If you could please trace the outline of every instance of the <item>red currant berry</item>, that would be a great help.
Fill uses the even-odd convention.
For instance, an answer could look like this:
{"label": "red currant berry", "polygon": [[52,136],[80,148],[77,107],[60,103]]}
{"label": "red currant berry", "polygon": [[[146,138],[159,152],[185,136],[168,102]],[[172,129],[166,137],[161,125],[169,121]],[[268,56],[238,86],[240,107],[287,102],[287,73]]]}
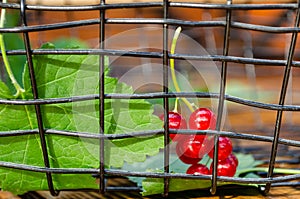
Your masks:
{"label": "red currant berry", "polygon": [[[186,129],[187,127],[187,123],[186,121],[179,113],[175,112],[169,112],[169,128],[172,129]],[[175,141],[179,140],[182,135],[170,133],[170,138],[174,141]],[[164,120],[164,115],[161,115],[160,118],[162,120]]]}
{"label": "red currant berry", "polygon": [[228,156],[228,160],[229,158],[231,162],[236,165],[237,168],[238,164],[238,160],[236,156],[232,153]]}
{"label": "red currant berry", "polygon": [[201,164],[194,164],[192,165],[188,168],[186,172],[187,174],[202,175],[207,175],[211,174],[210,171],[205,165]]}
{"label": "red currant berry", "polygon": [[184,154],[183,154],[179,156],[179,158],[183,163],[188,164],[193,164],[191,165],[196,164],[202,159],[200,158],[193,158],[189,157]]}
{"label": "red currant berry", "polygon": [[193,112],[190,116],[189,121],[189,128],[191,129],[200,130],[215,129],[216,125],[216,119],[214,114],[210,109],[206,108],[199,108]]}
{"label": "red currant berry", "polygon": [[[232,152],[232,144],[231,140],[227,137],[219,137],[218,154],[218,160],[221,161],[226,159]],[[214,154],[214,149],[213,149],[208,153],[209,157],[213,158]]]}
{"label": "red currant berry", "polygon": [[207,148],[203,140],[197,140],[192,137],[189,137],[191,138],[179,140],[176,146],[176,152],[179,158],[184,162],[188,164],[192,164],[195,162],[189,161],[183,161],[186,160],[188,158],[197,160],[197,162],[202,159],[202,157],[210,150],[207,150]]}
{"label": "red currant berry", "polygon": [[[237,166],[230,158],[226,158],[225,160],[221,161],[218,162],[217,171],[218,176],[224,176],[233,177],[235,175]],[[210,171],[212,174],[213,165],[212,163],[210,167]]]}

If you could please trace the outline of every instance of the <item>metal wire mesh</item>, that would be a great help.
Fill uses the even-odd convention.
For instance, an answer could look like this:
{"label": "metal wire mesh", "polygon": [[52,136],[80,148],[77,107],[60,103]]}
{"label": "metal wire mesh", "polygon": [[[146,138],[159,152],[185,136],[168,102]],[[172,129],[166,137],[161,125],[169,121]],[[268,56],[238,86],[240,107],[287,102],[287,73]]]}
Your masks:
{"label": "metal wire mesh", "polygon": [[[100,180],[100,191],[122,190],[137,189],[130,187],[106,187],[105,183],[106,175],[119,176],[128,176],[164,178],[164,192],[166,196],[169,191],[169,179],[174,178],[199,178],[180,174],[170,173],[168,165],[170,150],[168,146],[168,122],[165,123],[164,131],[150,131],[129,135],[125,134],[113,135],[104,134],[104,103],[105,99],[163,99],[166,114],[169,109],[169,99],[179,97],[213,98],[218,100],[217,122],[216,130],[204,132],[215,136],[215,143],[219,136],[226,136],[238,140],[255,141],[265,143],[271,143],[271,149],[267,154],[269,170],[264,178],[251,179],[224,177],[217,176],[215,162],[214,167],[214,173],[210,179],[212,183],[211,192],[215,194],[217,187],[217,182],[222,181],[246,184],[258,184],[265,193],[269,191],[271,186],[295,185],[294,180],[300,179],[300,175],[291,175],[274,177],[273,173],[279,146],[300,147],[300,140],[284,138],[280,135],[284,113],[299,112],[300,106],[292,103],[286,105],[286,100],[288,93],[288,86],[291,79],[291,70],[300,67],[297,51],[297,37],[299,30],[299,3],[294,2],[284,3],[277,2],[269,4],[240,3],[236,4],[229,0],[225,3],[177,2],[169,1],[107,4],[104,0],[94,5],[38,5],[28,4],[23,0],[17,3],[0,3],[1,8],[19,10],[22,21],[22,26],[0,29],[0,33],[22,33],[26,50],[18,49],[6,51],[8,56],[20,55],[26,55],[29,69],[34,99],[24,100],[0,99],[0,104],[21,105],[34,105],[39,128],[35,130],[25,130],[4,132],[0,133],[1,137],[26,135],[31,134],[39,134],[43,151],[44,167],[38,167],[30,165],[21,165],[8,162],[0,162],[0,166],[45,173],[51,195],[58,195],[59,191],[54,189],[52,175],[54,174],[83,173],[97,175]],[[100,63],[100,75],[104,70],[104,56],[115,56],[149,58],[155,58],[160,60],[164,66],[168,66],[171,58],[178,60],[198,60],[202,61],[211,60],[219,64],[221,77],[219,93],[201,92],[190,92],[174,93],[169,91],[168,67],[163,68],[163,91],[135,94],[118,94],[106,93],[104,89],[104,77],[99,83],[99,95],[81,96],[74,96],[70,98],[39,99],[32,60],[32,56],[43,54],[88,54],[99,55]],[[164,165],[164,173],[146,173],[123,171],[104,168],[104,139],[120,139],[132,136],[144,136],[158,133],[165,134]],[[232,95],[226,94],[227,79],[232,71],[228,66],[232,64],[248,65],[248,69],[258,70],[260,66],[277,67],[284,71],[280,85],[280,93],[277,103],[268,103],[246,99]],[[98,99],[100,103],[100,130],[99,134],[73,133],[44,128],[41,110],[41,105],[47,104],[66,103],[89,100]],[[47,133],[65,136],[75,136],[85,138],[94,138],[100,140],[100,169],[82,168],[75,169],[61,168],[50,168],[46,137]],[[145,25],[154,24],[162,27],[162,51],[132,51],[107,49],[105,43],[107,26],[113,24],[126,24]],[[206,56],[202,56],[191,54],[169,54],[169,27],[182,26],[190,29],[197,28],[221,28],[223,35],[221,41],[221,51],[212,53]],[[87,27],[95,24],[99,31],[98,41],[100,45],[98,49],[85,49],[78,50],[74,49],[50,50],[32,48],[32,38],[29,34],[78,27]],[[271,135],[242,133],[237,131],[223,131],[221,127],[225,102],[241,105],[255,109],[254,119],[261,131],[265,130],[260,121],[258,111],[267,110],[276,113],[276,118],[271,127],[273,129]],[[269,37],[276,35],[286,34],[291,36],[287,46],[286,56],[273,56],[275,52],[258,51],[252,39],[245,31],[243,48],[247,47],[243,54],[231,55],[230,48],[232,37],[240,35],[234,34],[236,30],[248,31],[256,33],[263,33]],[[78,11],[99,11],[99,18],[33,25],[28,25],[27,18],[30,11],[38,12],[53,11],[71,12]],[[273,25],[260,25],[251,23],[251,19],[247,19],[243,22],[236,21],[235,13],[240,12],[263,11],[267,10],[280,10],[284,13],[293,13],[292,25],[281,26]],[[218,20],[200,20],[178,19],[171,16],[170,11],[175,8],[194,9],[213,11],[222,11],[225,17]],[[106,13],[112,10],[126,8],[142,9],[147,8],[158,8],[162,14],[160,18],[107,18]],[[252,86],[255,86],[255,76],[249,77],[252,82]],[[290,125],[296,129],[296,124]]]}

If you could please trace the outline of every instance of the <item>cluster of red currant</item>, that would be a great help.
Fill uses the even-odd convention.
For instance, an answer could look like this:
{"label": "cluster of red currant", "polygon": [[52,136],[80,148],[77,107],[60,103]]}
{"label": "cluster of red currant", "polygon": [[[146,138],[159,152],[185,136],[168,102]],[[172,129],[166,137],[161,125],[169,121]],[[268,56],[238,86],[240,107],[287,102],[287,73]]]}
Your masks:
{"label": "cluster of red currant", "polygon": [[[211,158],[213,158],[214,150],[214,141],[213,136],[200,135],[174,134],[170,134],[170,138],[176,143],[176,152],[180,160],[185,163],[191,165],[186,172],[188,174],[193,174],[198,175],[203,174],[208,175],[212,173],[212,163],[209,169],[205,164],[200,164],[199,161],[207,154]],[[231,177],[235,175],[236,169],[238,165],[238,161],[236,157],[232,152],[232,141],[227,137],[221,136],[219,137],[218,156],[218,163],[217,172],[218,176],[227,176]],[[206,108],[199,108],[190,115],[189,122],[189,129],[198,130],[202,130],[215,129],[216,125],[216,119],[214,113],[210,109]],[[187,123],[185,119],[179,113],[175,111],[171,111],[169,114],[169,129],[187,129]],[[161,115],[161,119],[163,120],[164,115]]]}
{"label": "cluster of red currant", "polygon": [[[203,134],[192,135],[182,134],[170,134],[170,138],[176,143],[176,152],[180,160],[185,163],[191,165],[186,172],[188,174],[206,174],[208,175],[212,173],[213,165],[212,163],[209,168],[205,165],[199,163],[206,154],[213,159],[214,153],[214,136],[207,136]],[[169,129],[181,129],[206,130],[210,129],[212,130],[216,128],[216,119],[214,114],[209,108],[199,108],[195,110],[192,104],[185,98],[181,98],[183,101],[192,112],[189,119],[189,127],[183,116],[177,112],[177,104],[178,98],[176,98],[174,111],[168,112],[169,120]],[[219,138],[217,176],[234,176],[238,165],[238,161],[236,157],[232,152],[232,143],[229,138],[220,136]],[[170,59],[170,66],[173,84],[177,92],[181,92],[176,76],[175,69],[175,63],[174,59]],[[171,54],[175,53],[176,44],[182,27],[178,27],[175,32],[173,38],[171,48]],[[163,120],[164,116],[159,117]]]}

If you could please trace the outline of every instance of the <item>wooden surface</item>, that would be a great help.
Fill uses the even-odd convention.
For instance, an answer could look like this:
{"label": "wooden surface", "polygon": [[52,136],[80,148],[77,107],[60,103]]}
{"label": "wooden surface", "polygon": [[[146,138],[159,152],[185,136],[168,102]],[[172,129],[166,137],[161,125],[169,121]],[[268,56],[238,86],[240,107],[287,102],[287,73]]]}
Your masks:
{"label": "wooden surface", "polygon": [[[296,188],[288,187],[275,187],[277,188],[272,188],[270,193],[264,196],[257,189],[253,188],[231,189],[222,189],[218,191],[216,195],[212,196],[208,191],[193,191],[174,193],[170,193],[169,198],[178,198],[182,199],[186,198],[197,199],[300,199],[300,190]],[[37,198],[44,199],[42,198],[53,199],[105,199],[109,198],[113,199],[128,198],[133,198],[158,199],[163,197],[159,195],[148,197],[142,197],[139,193],[135,192],[112,192],[102,195],[96,192],[61,192],[58,197],[52,197],[48,192],[44,192],[30,193],[26,195],[22,196],[16,196],[8,192],[0,192],[0,199],[8,199]]]}
{"label": "wooden surface", "polygon": [[[219,190],[217,194],[213,196],[207,191],[205,192],[194,191],[175,193],[170,193],[168,198],[181,199],[187,198],[196,199],[286,199],[300,199],[300,190],[294,188],[288,187],[281,187],[279,188],[274,188],[268,195],[264,196],[256,189],[228,189]],[[144,198],[139,195],[140,194],[134,193],[131,194],[123,192],[119,192],[115,193],[112,193],[101,196],[102,195],[94,193],[89,195],[94,195],[102,199],[109,198]],[[144,197],[146,199],[157,199],[162,198],[159,194],[158,196]],[[64,198],[69,193],[64,193]],[[49,197],[46,193],[44,196]]]}

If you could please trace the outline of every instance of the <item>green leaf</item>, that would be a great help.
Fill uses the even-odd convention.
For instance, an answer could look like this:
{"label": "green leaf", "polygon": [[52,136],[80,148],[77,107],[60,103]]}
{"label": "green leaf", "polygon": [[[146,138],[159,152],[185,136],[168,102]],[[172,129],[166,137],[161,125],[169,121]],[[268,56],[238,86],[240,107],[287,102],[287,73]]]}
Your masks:
{"label": "green leaf", "polygon": [[0,98],[8,99],[10,98],[14,98],[14,95],[13,97],[11,91],[4,82],[0,81]]}
{"label": "green leaf", "polygon": [[[180,191],[191,190],[209,188],[211,184],[209,180],[196,180],[178,179],[170,179],[169,184],[170,186],[169,191],[172,192],[176,192]],[[143,196],[159,194],[162,194],[164,191],[164,186],[163,179],[145,179],[142,183],[144,191],[142,193]]]}
{"label": "green leaf", "polygon": [[[210,180],[190,179],[183,179],[171,178],[169,182],[169,192],[175,192],[198,189],[205,189],[210,188],[211,184]],[[164,180],[160,178],[147,178],[129,177],[130,180],[134,182],[143,189],[142,195],[145,196],[149,195],[162,194],[164,191]],[[122,169],[130,171],[136,171],[145,172],[149,171],[161,173],[163,170],[163,153],[158,154],[158,155],[148,158],[143,164],[139,163],[135,163],[131,165],[125,164]],[[245,168],[252,168],[262,163],[260,161],[256,161],[251,154],[244,154],[238,153],[234,155],[236,155],[239,161],[239,164],[235,176],[239,176]],[[185,173],[189,165],[182,163],[178,158],[176,154],[170,154],[170,173]],[[206,155],[199,163],[210,165],[212,160]],[[252,173],[245,176],[245,178],[256,178],[260,177]],[[231,184],[227,182],[223,182],[218,184],[218,186],[229,185]],[[252,184],[248,186],[253,186]]]}
{"label": "green leaf", "polygon": [[[91,95],[99,94],[99,57],[92,55],[35,55],[33,59],[35,77],[39,98],[44,99]],[[154,116],[152,106],[144,100],[137,100],[105,99],[104,121],[105,125],[104,132],[108,134],[130,133],[140,131],[159,129],[162,127],[162,122],[158,117]],[[79,102],[41,105],[43,124],[45,129],[64,130],[73,132],[99,133],[99,99]],[[100,144],[98,139],[84,138],[46,134],[48,154],[51,168],[99,168],[99,154]],[[119,140],[105,140],[105,167],[120,167],[126,162],[144,161],[147,156],[155,155],[163,145],[162,136],[151,136],[147,137],[131,138]],[[39,134],[22,136],[0,137],[0,161],[43,167],[44,166]],[[44,190],[48,188],[45,174],[6,168],[0,168],[0,189],[11,191],[17,194],[32,190]],[[34,105],[8,105],[0,104],[0,111],[0,131],[23,130],[38,129]],[[98,188],[97,180],[89,174],[53,174],[54,189],[65,189]],[[116,79],[108,76],[109,71],[106,65],[105,76],[105,93],[133,93],[132,88],[120,82]],[[25,99],[33,99],[32,90],[27,64],[23,76],[23,81],[25,92],[21,98]],[[0,85],[0,90],[4,90],[0,95],[4,98],[14,98]],[[55,48],[52,44],[48,43],[42,48]]]}
{"label": "green leaf", "polygon": [[50,43],[53,43],[54,45],[57,49],[62,48],[72,48],[76,47],[86,49],[84,48],[88,48],[88,44],[83,41],[79,39],[74,37],[75,38],[66,37],[63,37],[56,39]]}
{"label": "green leaf", "polygon": [[249,154],[245,154],[240,153],[236,154],[236,155],[239,161],[239,164],[237,168],[236,175],[237,176],[241,175],[245,169],[250,169],[256,167],[261,164],[262,164],[262,161],[255,160],[253,156]]}

